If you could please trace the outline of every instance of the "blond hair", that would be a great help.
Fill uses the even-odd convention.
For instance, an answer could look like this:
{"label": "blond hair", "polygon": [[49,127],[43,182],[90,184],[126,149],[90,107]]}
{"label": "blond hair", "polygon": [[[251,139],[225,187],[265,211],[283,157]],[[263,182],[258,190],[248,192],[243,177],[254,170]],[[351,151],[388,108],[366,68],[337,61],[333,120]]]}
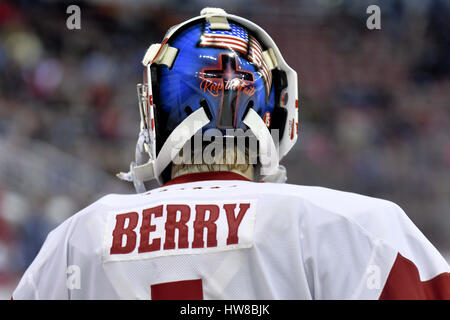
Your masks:
{"label": "blond hair", "polygon": [[[171,176],[174,178],[185,174],[205,172],[210,172],[225,171],[239,174],[251,180],[254,178],[254,169],[252,164],[250,164],[248,148],[242,149],[233,146],[219,150],[221,153],[213,157],[213,161],[210,163],[206,163],[202,160],[201,163],[196,163],[195,154],[193,151],[191,154],[190,161],[183,162],[178,164],[173,164]],[[179,151],[182,153],[183,149]]]}

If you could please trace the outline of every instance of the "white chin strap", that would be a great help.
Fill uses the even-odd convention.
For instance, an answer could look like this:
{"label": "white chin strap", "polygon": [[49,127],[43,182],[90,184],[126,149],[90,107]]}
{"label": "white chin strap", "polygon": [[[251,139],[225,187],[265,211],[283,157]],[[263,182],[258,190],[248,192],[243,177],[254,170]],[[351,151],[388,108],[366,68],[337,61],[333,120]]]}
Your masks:
{"label": "white chin strap", "polygon": [[260,175],[265,176],[273,174],[278,166],[278,153],[276,147],[268,129],[266,125],[262,119],[259,115],[255,110],[250,108],[242,122],[247,125],[256,137],[259,142],[259,158],[261,167],[260,170]]}
{"label": "white chin strap", "polygon": [[161,175],[164,170],[170,163],[174,157],[178,155],[184,144],[199,130],[210,122],[203,108],[200,108],[191,114],[181,123],[174,129],[167,139],[155,160],[150,158],[146,163],[142,163],[145,156],[144,145],[149,143],[145,130],[141,130],[136,148],[136,162],[130,163],[130,170],[127,174],[122,172],[116,175],[118,178],[133,183],[137,192],[141,193],[146,191],[144,182],[155,179],[162,185]]}
{"label": "white chin strap", "polygon": [[[137,192],[141,193],[146,191],[144,182],[156,179],[162,185],[161,174],[178,154],[186,142],[190,140],[195,133],[210,122],[203,108],[199,108],[178,125],[169,136],[157,156],[156,160],[150,159],[144,164],[142,160],[145,153],[144,145],[149,142],[148,135],[145,130],[141,130],[136,147],[136,162],[132,162],[128,173],[122,173],[117,174],[118,178],[128,181],[133,183]],[[270,133],[263,120],[255,110],[250,108],[243,121],[251,130],[259,142],[259,174],[263,181],[282,183],[286,181],[286,171],[284,167],[279,165],[277,149]]]}
{"label": "white chin strap", "polygon": [[287,180],[286,175],[286,169],[282,166],[279,165],[279,154],[272,137],[264,121],[254,109],[249,109],[243,121],[245,125],[247,125],[256,137],[259,142],[259,175],[262,181],[269,182],[283,183]]}

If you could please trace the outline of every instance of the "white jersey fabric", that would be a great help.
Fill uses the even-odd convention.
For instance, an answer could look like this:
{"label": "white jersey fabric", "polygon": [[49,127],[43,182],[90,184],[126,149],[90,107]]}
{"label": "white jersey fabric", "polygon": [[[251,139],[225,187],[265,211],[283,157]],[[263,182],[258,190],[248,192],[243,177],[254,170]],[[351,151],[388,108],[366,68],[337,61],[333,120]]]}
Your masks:
{"label": "white jersey fabric", "polygon": [[280,299],[385,299],[408,298],[450,299],[449,266],[440,254],[410,220],[400,207],[390,201],[319,187],[251,182],[234,173],[189,174],[175,179],[168,185],[141,194],[129,195],[112,194],[104,197],[71,217],[50,233],[36,258],[26,271],[13,294],[12,299]]}

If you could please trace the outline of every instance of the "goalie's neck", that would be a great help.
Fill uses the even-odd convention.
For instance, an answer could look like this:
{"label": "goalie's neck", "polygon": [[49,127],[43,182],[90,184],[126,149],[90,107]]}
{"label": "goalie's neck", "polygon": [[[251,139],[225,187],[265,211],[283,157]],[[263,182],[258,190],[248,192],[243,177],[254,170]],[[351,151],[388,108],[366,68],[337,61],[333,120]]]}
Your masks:
{"label": "goalie's neck", "polygon": [[216,171],[214,172],[205,172],[191,173],[178,176],[167,182],[163,186],[193,182],[201,181],[222,180],[235,180],[252,181],[240,174],[234,172],[222,171]]}

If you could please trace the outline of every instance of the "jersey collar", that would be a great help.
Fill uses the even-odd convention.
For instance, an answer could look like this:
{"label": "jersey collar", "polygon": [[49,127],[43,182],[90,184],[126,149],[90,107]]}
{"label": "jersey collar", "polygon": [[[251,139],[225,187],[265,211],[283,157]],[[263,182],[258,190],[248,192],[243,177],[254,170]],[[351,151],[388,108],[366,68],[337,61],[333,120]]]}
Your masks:
{"label": "jersey collar", "polygon": [[175,178],[169,181],[162,186],[165,186],[193,182],[203,181],[218,180],[235,180],[252,181],[247,178],[237,173],[224,171],[218,171],[214,172],[203,172],[187,174],[182,175]]}

